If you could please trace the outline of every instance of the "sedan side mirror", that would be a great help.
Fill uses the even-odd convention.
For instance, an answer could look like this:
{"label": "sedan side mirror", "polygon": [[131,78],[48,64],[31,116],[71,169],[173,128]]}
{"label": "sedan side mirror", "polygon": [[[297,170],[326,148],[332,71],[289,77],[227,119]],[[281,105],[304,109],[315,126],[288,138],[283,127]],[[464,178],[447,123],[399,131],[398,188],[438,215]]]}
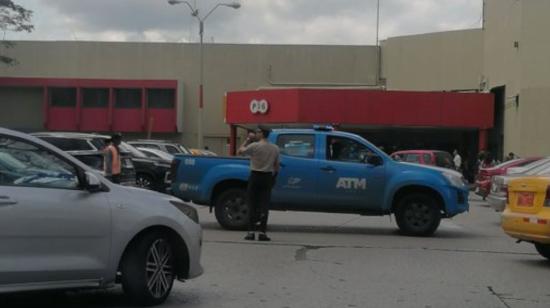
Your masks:
{"label": "sedan side mirror", "polygon": [[85,171],[85,182],[86,180],[85,186],[86,190],[87,190],[91,192],[98,192],[102,190],[103,186],[101,182],[97,176],[93,173],[89,171]]}

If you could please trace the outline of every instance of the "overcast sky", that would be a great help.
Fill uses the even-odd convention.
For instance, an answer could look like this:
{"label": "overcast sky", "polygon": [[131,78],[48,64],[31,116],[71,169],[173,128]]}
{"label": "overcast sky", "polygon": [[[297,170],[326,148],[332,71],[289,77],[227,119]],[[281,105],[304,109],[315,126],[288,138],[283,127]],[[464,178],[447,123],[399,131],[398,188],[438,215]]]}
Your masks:
{"label": "overcast sky", "polygon": [[[242,7],[237,10],[221,6],[206,21],[205,40],[209,42],[232,43],[317,44],[375,44],[376,28],[376,0],[240,0]],[[35,31],[30,34],[6,33],[6,39],[38,40],[73,40],[198,42],[198,26],[196,20],[191,17],[189,9],[184,5],[171,6],[164,0],[13,0],[34,12]],[[381,18],[380,35],[381,39],[394,36],[481,27],[482,0],[381,0]],[[191,4],[197,5],[202,16],[220,0],[190,0]]]}

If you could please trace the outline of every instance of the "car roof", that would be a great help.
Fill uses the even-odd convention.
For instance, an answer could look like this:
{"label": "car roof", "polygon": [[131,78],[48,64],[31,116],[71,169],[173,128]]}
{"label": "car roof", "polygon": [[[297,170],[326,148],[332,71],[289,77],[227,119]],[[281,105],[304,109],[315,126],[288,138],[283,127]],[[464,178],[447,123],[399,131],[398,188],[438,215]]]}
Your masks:
{"label": "car roof", "polygon": [[112,137],[105,135],[89,133],[69,132],[37,132],[35,133],[31,133],[30,135],[38,137],[45,137],[66,138],[84,138],[88,139],[95,138],[108,139]]}
{"label": "car roof", "polygon": [[0,127],[0,134],[11,136],[25,140],[28,140],[52,151],[53,151],[74,163],[85,170],[92,170],[92,169],[68,153],[61,150],[47,142],[35,136],[28,134],[8,129]]}
{"label": "car roof", "polygon": [[129,141],[127,142],[131,144],[134,143],[140,143],[144,144],[148,143],[155,144],[177,144],[177,143],[170,141],[162,140],[144,139],[140,139],[136,140]]}
{"label": "car roof", "polygon": [[148,152],[146,151],[154,153],[167,154],[171,155],[173,154],[167,153],[161,150],[148,148],[142,147],[137,147],[138,150]]}
{"label": "car roof", "polygon": [[398,154],[420,154],[437,153],[449,153],[444,151],[438,150],[404,150],[402,151],[397,151],[391,154],[391,155]]}
{"label": "car roof", "polygon": [[100,151],[92,150],[79,150],[77,151],[64,151],[72,155],[104,155],[104,152]]}
{"label": "car roof", "polygon": [[352,133],[336,130],[314,129],[292,128],[289,128],[285,129],[273,129],[272,131],[273,133],[282,134],[290,133],[295,134],[312,134],[329,135],[345,137],[356,138],[358,135]]}

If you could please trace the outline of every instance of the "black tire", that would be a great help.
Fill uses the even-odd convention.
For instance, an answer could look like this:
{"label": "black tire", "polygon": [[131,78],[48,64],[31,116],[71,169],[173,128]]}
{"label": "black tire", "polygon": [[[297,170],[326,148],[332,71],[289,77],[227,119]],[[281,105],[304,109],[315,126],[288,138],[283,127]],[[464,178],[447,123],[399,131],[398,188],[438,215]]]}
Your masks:
{"label": "black tire", "polygon": [[175,256],[173,247],[167,237],[161,233],[157,232],[153,232],[143,236],[136,241],[134,243],[125,254],[120,270],[122,275],[121,280],[124,292],[132,302],[138,305],[147,306],[157,305],[163,303],[169,295],[173,285],[175,277],[174,262]]}
{"label": "black tire", "polygon": [[214,203],[215,209],[215,215],[218,222],[223,228],[230,230],[247,230],[249,222],[249,217],[250,213],[248,205],[246,201],[246,190],[242,188],[231,188],[221,192],[215,199]]}
{"label": "black tire", "polygon": [[406,195],[399,200],[395,211],[396,221],[400,230],[404,235],[413,236],[431,236],[438,229],[441,219],[441,212],[436,199],[429,194],[419,193],[414,193],[412,194]]}
{"label": "black tire", "polygon": [[143,174],[138,174],[136,177],[136,186],[142,188],[152,190],[154,190],[154,186],[155,188],[153,177],[149,176],[151,175]]}
{"label": "black tire", "polygon": [[549,260],[550,260],[550,244],[535,243],[535,247],[538,253],[542,256]]}

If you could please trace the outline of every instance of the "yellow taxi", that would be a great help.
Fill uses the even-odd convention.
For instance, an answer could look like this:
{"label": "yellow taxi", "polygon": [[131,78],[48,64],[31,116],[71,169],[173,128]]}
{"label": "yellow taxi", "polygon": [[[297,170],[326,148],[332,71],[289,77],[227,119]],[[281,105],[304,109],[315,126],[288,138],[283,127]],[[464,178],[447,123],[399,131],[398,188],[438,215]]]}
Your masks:
{"label": "yellow taxi", "polygon": [[529,242],[534,244],[539,254],[550,260],[550,176],[540,176],[538,177],[525,177],[511,180],[508,185],[507,203],[506,208],[502,215],[502,228],[508,235],[519,240]]}

